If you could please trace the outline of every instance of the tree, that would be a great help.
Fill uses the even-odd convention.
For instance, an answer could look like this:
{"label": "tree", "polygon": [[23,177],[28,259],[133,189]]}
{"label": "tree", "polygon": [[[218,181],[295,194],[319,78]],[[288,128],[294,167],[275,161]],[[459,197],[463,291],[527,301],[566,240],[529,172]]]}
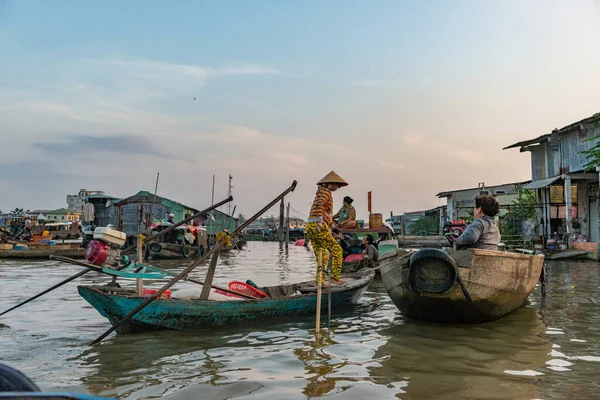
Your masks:
{"label": "tree", "polygon": [[244,223],[247,219],[245,215],[241,213],[239,213],[237,217],[237,219],[238,219],[240,223]]}
{"label": "tree", "polygon": [[409,232],[410,235],[420,236],[424,236],[433,234],[437,234],[439,230],[439,222],[437,217],[423,216],[416,220],[414,224],[410,227]]}
{"label": "tree", "polygon": [[509,209],[506,215],[509,218],[517,220],[521,220],[533,218],[536,218],[536,212],[537,202],[534,196],[533,192],[526,190],[521,190],[519,198],[511,202]]}
{"label": "tree", "polygon": [[[595,169],[595,167],[600,166],[600,133],[589,138],[584,140],[584,142],[590,142],[594,141],[596,142],[593,147],[588,150],[585,150],[580,153],[584,154],[587,158],[588,163],[584,166],[585,172],[590,171]],[[600,114],[600,113],[597,113],[592,116],[600,118]],[[600,119],[599,120],[596,126],[600,125]]]}

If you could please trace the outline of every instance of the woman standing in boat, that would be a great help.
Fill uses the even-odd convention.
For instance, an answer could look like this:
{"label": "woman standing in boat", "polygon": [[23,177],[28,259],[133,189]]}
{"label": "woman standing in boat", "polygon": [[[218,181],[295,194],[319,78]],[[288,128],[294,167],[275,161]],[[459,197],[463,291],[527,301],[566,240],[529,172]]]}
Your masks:
{"label": "woman standing in boat", "polygon": [[475,206],[473,211],[475,219],[460,236],[455,241],[456,250],[472,248],[492,250],[498,250],[498,244],[500,243],[501,237],[498,227],[495,224],[493,217],[499,213],[499,204],[493,196],[481,195],[475,198]]}
{"label": "woman standing in boat", "polygon": [[[343,284],[339,279],[343,260],[343,253],[341,247],[332,235],[330,227],[333,225],[332,215],[333,207],[333,201],[332,192],[341,187],[349,185],[342,178],[333,171],[332,171],[317,183],[318,189],[312,204],[306,229],[308,238],[312,243],[314,251],[318,261],[318,253],[319,249],[327,250],[331,253],[332,259],[332,268],[331,277],[332,283]],[[323,252],[322,259],[323,265],[327,265],[328,257],[327,252]],[[315,279],[318,283],[318,274]]]}

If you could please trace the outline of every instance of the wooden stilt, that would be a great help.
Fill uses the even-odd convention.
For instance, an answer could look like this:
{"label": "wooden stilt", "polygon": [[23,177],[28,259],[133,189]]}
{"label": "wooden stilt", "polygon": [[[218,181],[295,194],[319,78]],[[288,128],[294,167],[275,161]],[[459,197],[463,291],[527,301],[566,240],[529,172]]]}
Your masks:
{"label": "wooden stilt", "polygon": [[321,307],[322,299],[321,300],[322,295],[322,272],[323,268],[322,261],[322,249],[319,249],[318,253],[317,264],[318,287],[317,296],[316,322],[315,334],[318,341],[320,331]]}

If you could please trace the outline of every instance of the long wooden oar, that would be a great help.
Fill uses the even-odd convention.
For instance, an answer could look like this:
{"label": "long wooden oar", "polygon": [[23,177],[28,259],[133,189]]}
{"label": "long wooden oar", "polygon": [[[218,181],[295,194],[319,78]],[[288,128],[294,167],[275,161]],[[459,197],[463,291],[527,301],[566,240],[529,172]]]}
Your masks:
{"label": "long wooden oar", "polygon": [[315,335],[318,342],[320,332],[321,307],[322,287],[322,268],[323,270],[322,261],[322,255],[323,249],[319,247],[318,251],[317,262],[317,277],[318,275],[317,282],[318,285],[317,294],[316,322]]}
{"label": "long wooden oar", "polygon": [[36,299],[53,290],[91,271],[91,269],[87,269],[80,272],[70,277],[55,285],[36,295],[1,313],[0,316],[1,316],[21,306],[26,304],[31,301]]}
{"label": "long wooden oar", "polygon": [[[180,280],[187,276],[192,270],[213,255],[213,253],[219,252],[224,245],[227,238],[224,238],[217,243],[214,247],[198,260],[191,263],[189,266],[142,303],[133,310],[121,320],[96,339],[89,344],[91,345],[98,343],[144,308]],[[248,226],[262,215],[289,193],[295,189],[298,182],[294,181],[291,186],[278,196],[266,206],[234,231],[230,236],[234,238]]]}
{"label": "long wooden oar", "polygon": [[[1,316],[27,303],[44,295],[85,274],[93,270],[91,269],[87,269],[68,278],[46,290],[19,304],[1,313],[0,316]],[[166,229],[163,232],[173,229],[192,219],[203,215],[210,211],[227,203],[228,202],[234,199],[230,196],[229,198],[222,201],[206,209],[201,211],[186,219]],[[148,241],[160,236],[158,234],[149,237],[144,240]],[[137,246],[135,245],[125,249],[127,250],[132,249]]]}
{"label": "long wooden oar", "polygon": [[[96,272],[103,273],[114,277],[118,277],[117,276],[103,270],[103,268],[95,265],[77,260],[71,259],[66,257],[56,256],[50,256],[52,259],[66,263],[80,266],[94,270]],[[215,285],[211,285],[212,288],[220,290],[250,299],[256,299],[255,297],[236,291],[232,290],[228,288],[222,287]],[[151,266],[152,270],[170,277],[175,277],[176,274],[156,267],[152,267]],[[200,280],[188,277],[185,277],[184,280],[201,285],[205,285],[205,282]]]}

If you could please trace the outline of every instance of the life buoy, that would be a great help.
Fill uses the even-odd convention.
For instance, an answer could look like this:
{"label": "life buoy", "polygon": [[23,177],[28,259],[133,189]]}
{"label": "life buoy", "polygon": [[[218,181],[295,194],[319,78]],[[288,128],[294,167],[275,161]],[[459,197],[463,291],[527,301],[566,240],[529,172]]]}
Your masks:
{"label": "life buoy", "polygon": [[452,257],[442,250],[426,248],[418,251],[412,255],[409,261],[409,281],[412,286],[425,293],[442,293],[450,289],[455,284],[458,274],[456,262]]}
{"label": "life buoy", "polygon": [[189,256],[190,250],[190,246],[186,245],[183,245],[181,249],[181,254],[184,258],[188,258]]}
{"label": "life buoy", "polygon": [[151,244],[150,242],[149,248],[148,246],[150,252],[154,254],[158,254],[161,253],[162,249],[162,245],[158,242],[152,242]]}

